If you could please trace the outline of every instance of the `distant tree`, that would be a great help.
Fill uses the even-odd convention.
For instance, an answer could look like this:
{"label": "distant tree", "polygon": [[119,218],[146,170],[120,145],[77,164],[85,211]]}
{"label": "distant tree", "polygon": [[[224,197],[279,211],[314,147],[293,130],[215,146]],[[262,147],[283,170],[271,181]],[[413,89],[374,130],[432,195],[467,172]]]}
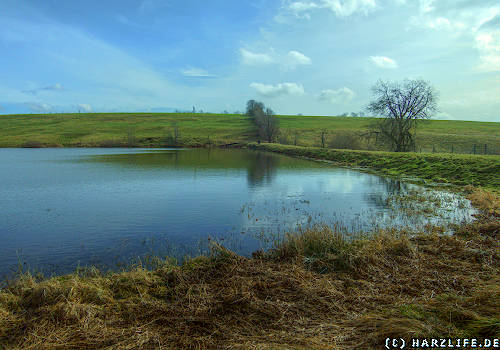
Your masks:
{"label": "distant tree", "polygon": [[390,149],[396,152],[407,152],[414,148],[415,141],[414,137],[418,121],[424,119],[430,118],[437,110],[437,94],[433,87],[427,82],[423,80],[413,80],[407,79],[401,82],[385,82],[380,80],[373,86],[372,90],[374,97],[366,109],[374,115],[382,117],[378,119],[373,128],[379,139],[389,145]]}
{"label": "distant tree", "polygon": [[194,107],[193,105],[192,112],[192,113],[196,113],[195,105]]}
{"label": "distant tree", "polygon": [[278,119],[277,119],[273,110],[265,107],[264,103],[258,101],[252,100],[248,100],[246,108],[246,114],[251,117],[252,117],[259,130],[259,135],[263,138],[268,142],[272,142],[276,139],[280,132]]}
{"label": "distant tree", "polygon": [[274,114],[271,108],[266,108],[265,111],[260,109],[256,109],[254,119],[259,129],[259,135],[263,138],[268,142],[272,142],[276,139],[280,132],[278,120]]}
{"label": "distant tree", "polygon": [[261,102],[260,102],[253,100],[249,100],[247,103],[246,110],[246,114],[251,117],[255,117],[258,111],[264,112],[265,108],[264,104]]}
{"label": "distant tree", "polygon": [[358,113],[356,112],[352,112],[351,111],[350,116],[354,117],[358,117]]}
{"label": "distant tree", "polygon": [[349,115],[349,114],[345,112],[340,115],[342,117],[348,117]]}

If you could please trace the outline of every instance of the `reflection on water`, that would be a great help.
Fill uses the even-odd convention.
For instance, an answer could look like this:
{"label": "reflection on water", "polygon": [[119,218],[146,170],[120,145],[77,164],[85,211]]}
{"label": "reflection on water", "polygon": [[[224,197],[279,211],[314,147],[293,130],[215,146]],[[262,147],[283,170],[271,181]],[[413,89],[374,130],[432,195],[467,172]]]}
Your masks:
{"label": "reflection on water", "polygon": [[[410,225],[415,228],[444,219],[451,222],[471,218],[470,203],[452,194],[424,191],[420,187],[385,178],[331,166],[327,164],[267,153],[242,150],[201,149],[181,150],[105,149],[0,149],[0,207],[2,211],[0,218],[0,275],[15,270],[21,261],[32,269],[59,273],[71,271],[76,267],[91,264],[112,267],[136,257],[167,254],[179,257],[204,253],[207,249],[207,237],[221,241],[226,246],[241,254],[249,254],[296,227],[323,223],[345,227],[346,231],[355,232],[380,227]],[[431,208],[421,199],[428,196],[435,205]]]}
{"label": "reflection on water", "polygon": [[253,158],[249,163],[247,171],[247,175],[248,185],[251,187],[255,187],[267,185],[271,184],[276,174],[276,170],[278,167],[280,158],[264,152],[256,152],[258,153],[251,158]]}

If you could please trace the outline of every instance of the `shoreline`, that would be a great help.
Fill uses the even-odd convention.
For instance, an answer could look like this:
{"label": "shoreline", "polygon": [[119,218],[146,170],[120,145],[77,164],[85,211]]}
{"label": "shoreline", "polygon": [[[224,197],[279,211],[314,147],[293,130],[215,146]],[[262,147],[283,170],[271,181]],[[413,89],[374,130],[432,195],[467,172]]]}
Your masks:
{"label": "shoreline", "polygon": [[241,257],[217,244],[212,245],[212,255],[193,258],[178,266],[164,260],[155,270],[147,270],[139,266],[126,272],[104,274],[92,268],[75,273],[38,281],[29,274],[22,275],[0,293],[0,344],[10,349],[84,348],[89,349],[109,348],[156,349],[160,343],[165,348],[252,348],[323,349],[329,347],[344,349],[356,346],[366,349],[379,349],[386,337],[460,337],[493,338],[500,333],[499,313],[500,292],[498,218],[483,211],[483,215],[474,223],[464,226],[453,236],[440,235],[437,229],[411,237],[403,231],[392,230],[376,232],[373,237],[347,242],[336,232],[326,227],[319,227],[290,235],[282,245],[268,252],[255,252],[251,258]]}
{"label": "shoreline", "polygon": [[[276,249],[266,252],[258,251],[248,258],[240,256],[214,242],[211,255],[195,257],[178,266],[167,260],[159,260],[156,270],[148,270],[139,265],[125,272],[103,273],[92,267],[70,274],[39,280],[28,273],[20,276],[0,292],[0,349],[101,349],[154,349],[223,348],[306,349],[347,348],[380,349],[386,338],[445,337],[500,338],[500,246],[498,238],[500,227],[500,197],[494,191],[475,188],[469,184],[462,189],[480,213],[472,224],[461,225],[453,235],[443,235],[437,226],[413,236],[404,230],[377,230],[372,236],[347,242],[335,229],[321,226],[290,234]],[[341,151],[261,144],[257,149],[271,148],[277,151],[317,156],[323,152],[331,158],[340,157],[344,165],[357,162],[360,151]],[[376,156],[388,158],[382,164],[401,157],[407,162],[407,155],[386,156],[379,151],[364,164],[377,161]],[[394,161],[392,176],[404,174]],[[495,178],[481,177],[477,180],[495,184]]]}

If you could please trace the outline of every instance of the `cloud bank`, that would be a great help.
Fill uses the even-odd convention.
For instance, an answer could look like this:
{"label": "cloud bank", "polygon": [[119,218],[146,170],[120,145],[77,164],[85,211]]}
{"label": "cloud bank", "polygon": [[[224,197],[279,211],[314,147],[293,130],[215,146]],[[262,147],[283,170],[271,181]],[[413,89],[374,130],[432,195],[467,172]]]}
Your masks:
{"label": "cloud bank", "polygon": [[371,61],[377,66],[381,68],[388,69],[393,69],[398,68],[398,65],[396,61],[388,57],[382,56],[370,56]]}
{"label": "cloud bank", "polygon": [[268,85],[260,83],[254,83],[256,82],[250,84],[250,87],[258,92],[261,96],[270,97],[276,97],[288,95],[302,95],[305,93],[302,85],[300,84],[287,82],[274,85]]}
{"label": "cloud bank", "polygon": [[336,90],[330,89],[323,90],[317,98],[321,101],[326,101],[331,103],[334,104],[342,103],[351,100],[355,95],[355,93],[350,89],[346,87],[343,87]]}

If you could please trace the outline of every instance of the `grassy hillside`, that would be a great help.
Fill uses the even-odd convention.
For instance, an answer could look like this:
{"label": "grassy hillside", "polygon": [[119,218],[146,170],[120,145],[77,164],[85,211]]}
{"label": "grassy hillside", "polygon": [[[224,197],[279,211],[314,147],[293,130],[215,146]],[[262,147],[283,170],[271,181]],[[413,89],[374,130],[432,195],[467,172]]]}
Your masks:
{"label": "grassy hillside", "polygon": [[[484,152],[484,144],[487,144],[487,154],[500,154],[500,123],[486,122],[429,120],[421,122],[417,131],[417,151],[430,152],[434,149],[437,152],[451,152],[453,146],[453,153],[470,153],[475,143],[477,155]],[[280,125],[284,134],[288,136],[288,142],[281,142],[293,144],[294,134],[299,133],[297,145],[310,146],[320,146],[320,130],[328,130],[327,144],[332,144],[333,148],[347,148],[376,149],[375,145],[368,143],[367,136],[363,136],[374,122],[375,118],[343,117],[279,116]]]}
{"label": "grassy hillside", "polygon": [[196,146],[208,144],[222,144],[254,140],[257,132],[252,122],[248,117],[239,115],[227,115],[193,114],[188,113],[178,114],[117,113],[109,114],[60,114],[38,115],[0,116],[0,147],[53,146],[101,147],[124,146],[130,145],[159,147],[173,143],[175,124],[178,129],[178,143],[188,146]]}
{"label": "grassy hillside", "polygon": [[[0,116],[0,147],[8,147],[87,146],[92,147],[105,146],[125,146],[129,145],[158,147],[173,144],[174,122],[178,129],[178,144],[186,146],[201,146],[209,144],[221,145],[230,143],[256,141],[258,137],[257,131],[250,118],[240,115],[149,113],[137,113],[99,114],[67,114]],[[320,146],[320,130],[327,130],[326,144],[332,148],[377,149],[377,146],[364,135],[374,119],[370,118],[295,116],[279,116],[282,133],[279,142],[307,146]],[[484,151],[484,143],[488,154],[500,154],[500,123],[434,120],[421,123],[417,135],[417,151],[430,152],[451,152],[453,147],[454,153],[471,153],[476,143],[476,152],[481,155]]]}

